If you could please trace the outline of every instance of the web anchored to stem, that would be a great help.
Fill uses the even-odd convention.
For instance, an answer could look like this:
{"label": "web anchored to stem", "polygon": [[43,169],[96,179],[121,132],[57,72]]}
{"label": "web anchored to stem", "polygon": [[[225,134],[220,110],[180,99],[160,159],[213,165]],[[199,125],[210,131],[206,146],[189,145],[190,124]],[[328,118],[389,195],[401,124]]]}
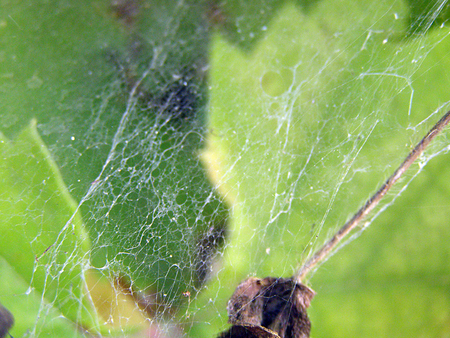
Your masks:
{"label": "web anchored to stem", "polygon": [[220,334],[218,338],[230,338],[251,337],[260,338],[264,337],[271,338],[309,338],[311,325],[306,311],[316,293],[301,282],[309,272],[329,255],[340,241],[356,227],[375,207],[411,165],[423,152],[434,138],[441,132],[450,121],[450,111],[445,114],[414,148],[402,163],[378,190],[339,231],[316,252],[299,270],[293,278],[279,278],[267,277],[262,279],[250,277],[239,284],[228,303],[227,310],[229,317],[229,322],[234,325],[228,330]]}
{"label": "web anchored to stem", "polygon": [[327,257],[341,240],[355,228],[378,204],[385,195],[406,171],[423,152],[434,138],[441,132],[450,121],[450,110],[441,118],[408,155],[402,163],[378,190],[373,196],[369,198],[366,202],[350,220],[329,240],[309,259],[302,266],[294,277],[297,282],[301,282],[305,277],[313,268]]}

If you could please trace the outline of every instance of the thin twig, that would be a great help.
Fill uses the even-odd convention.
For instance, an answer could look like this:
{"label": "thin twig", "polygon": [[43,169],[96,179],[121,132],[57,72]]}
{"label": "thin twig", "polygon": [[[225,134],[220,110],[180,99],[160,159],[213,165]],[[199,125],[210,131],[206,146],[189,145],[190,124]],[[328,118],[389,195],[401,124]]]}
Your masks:
{"label": "thin twig", "polygon": [[369,198],[366,202],[350,220],[306,262],[299,270],[295,276],[295,280],[301,282],[304,278],[317,264],[328,256],[338,243],[360,223],[377,205],[384,196],[405,172],[415,160],[419,157],[429,144],[445,127],[450,121],[450,111],[445,114],[407,156],[403,162],[371,198]]}

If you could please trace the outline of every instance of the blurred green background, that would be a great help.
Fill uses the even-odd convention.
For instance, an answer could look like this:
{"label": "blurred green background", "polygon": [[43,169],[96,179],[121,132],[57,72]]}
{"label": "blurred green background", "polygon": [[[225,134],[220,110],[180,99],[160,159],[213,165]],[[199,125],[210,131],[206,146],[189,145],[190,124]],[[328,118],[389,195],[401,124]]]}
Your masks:
{"label": "blurred green background", "polygon": [[[16,241],[24,241],[21,229],[33,228],[26,240],[52,250],[47,278],[56,281],[57,287],[32,278],[45,263],[9,258],[2,254],[0,302],[14,314],[17,324],[11,332],[17,338],[29,332],[36,336],[83,336],[75,324],[102,322],[93,311],[66,309],[63,304],[66,289],[64,266],[73,272],[90,263],[99,274],[134,290],[143,299],[150,299],[144,312],[152,325],[163,322],[192,337],[212,337],[226,328],[226,303],[237,284],[248,275],[287,277],[349,218],[394,170],[414,145],[448,108],[449,54],[448,6],[442,1],[268,1],[157,1],[139,0],[91,1],[0,1],[0,105],[2,142],[14,144],[22,155],[19,133],[36,117],[39,147],[47,146],[50,154],[37,161],[31,151],[15,168],[7,167],[8,176],[22,168],[19,185],[3,179],[2,229],[11,239],[2,241],[3,253]],[[450,337],[450,228],[447,221],[449,205],[448,155],[433,156],[446,151],[450,137],[444,132],[368,220],[370,226],[360,237],[335,254],[305,281],[317,292],[310,309],[313,337]],[[76,205],[61,197],[61,205],[71,204],[67,217],[79,211],[89,240],[68,254],[81,265],[61,265],[56,258],[69,234],[63,231],[64,220],[50,228],[40,214],[44,204],[46,214],[58,215],[58,206],[48,206],[53,191],[35,173],[36,161],[53,162],[47,178],[63,179]],[[32,202],[20,212],[29,218],[15,227],[17,186]],[[81,285],[72,290],[75,300],[83,300]],[[10,159],[16,156],[8,150],[2,157]],[[124,320],[118,327],[133,327]],[[126,331],[112,334],[130,336]]]}

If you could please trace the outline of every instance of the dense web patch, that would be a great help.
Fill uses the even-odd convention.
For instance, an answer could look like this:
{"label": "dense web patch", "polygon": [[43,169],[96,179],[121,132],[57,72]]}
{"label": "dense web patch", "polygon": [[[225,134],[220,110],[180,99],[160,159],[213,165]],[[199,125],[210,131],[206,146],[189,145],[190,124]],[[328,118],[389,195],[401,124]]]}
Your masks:
{"label": "dense web patch", "polygon": [[[236,286],[248,276],[290,277],[365,201],[448,108],[449,35],[445,0],[421,7],[402,1],[353,4],[335,1],[193,2],[176,1],[166,4],[125,0],[96,6],[59,1],[39,10],[45,19],[39,24],[26,24],[32,11],[24,6],[9,5],[7,15],[0,18],[7,28],[5,51],[0,53],[2,83],[0,105],[3,115],[0,144],[5,159],[0,208],[3,235],[0,265],[2,275],[0,301],[14,316],[13,337],[112,335],[122,337],[212,337],[227,328],[226,304]],[[316,337],[339,336],[381,336],[396,332],[444,335],[450,299],[442,294],[448,287],[447,246],[441,244],[450,234],[444,227],[449,194],[444,170],[430,166],[435,183],[422,171],[430,160],[449,150],[448,133],[441,135],[357,231],[334,251],[342,250],[306,280],[318,293],[311,306],[312,335]],[[410,315],[411,301],[423,297],[422,284],[436,305],[415,304],[416,314]],[[25,41],[36,39],[47,48],[14,46],[15,34]],[[374,222],[370,233],[347,246]],[[358,316],[373,318],[379,325],[377,329]],[[78,22],[80,29],[68,29],[66,22]],[[20,69],[13,65],[15,58],[28,66]],[[384,211],[398,205],[401,215]],[[396,306],[385,306],[393,298],[398,298]],[[26,259],[18,258],[21,252],[28,252]],[[36,61],[29,58],[36,48]],[[429,204],[439,200],[436,210]],[[435,324],[424,328],[427,319]],[[445,167],[446,159],[436,164]]]}

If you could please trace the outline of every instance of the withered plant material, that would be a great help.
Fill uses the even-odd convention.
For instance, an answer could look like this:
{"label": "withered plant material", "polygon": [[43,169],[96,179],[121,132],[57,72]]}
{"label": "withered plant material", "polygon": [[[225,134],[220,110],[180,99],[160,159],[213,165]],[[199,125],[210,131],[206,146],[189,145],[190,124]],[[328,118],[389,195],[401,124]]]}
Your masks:
{"label": "withered plant material", "polygon": [[245,324],[247,325],[233,325],[230,329],[226,331],[221,333],[218,338],[281,338],[276,333],[268,329],[255,325]]}
{"label": "withered plant material", "polygon": [[314,291],[302,284],[296,282],[292,279],[268,277],[263,279],[251,277],[241,283],[236,289],[228,303],[227,309],[229,317],[229,323],[234,324],[229,330],[221,334],[219,337],[256,337],[261,338],[265,337],[296,338],[305,338],[309,337],[310,329],[310,322],[308,318],[306,310],[310,303],[314,295]]}

